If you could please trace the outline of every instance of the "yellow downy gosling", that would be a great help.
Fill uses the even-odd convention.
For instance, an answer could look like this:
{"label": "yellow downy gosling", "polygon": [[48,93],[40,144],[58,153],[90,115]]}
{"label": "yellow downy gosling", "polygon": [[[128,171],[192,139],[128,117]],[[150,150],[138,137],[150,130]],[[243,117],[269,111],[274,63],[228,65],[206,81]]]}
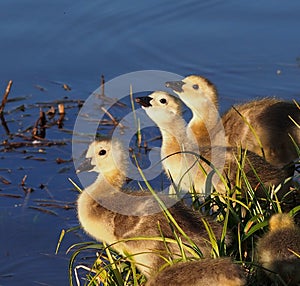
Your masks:
{"label": "yellow downy gosling", "polygon": [[[179,99],[163,91],[156,91],[146,97],[138,97],[136,100],[160,129],[162,136],[161,156],[164,169],[167,175],[173,180],[176,185],[180,184],[180,188],[186,191],[193,190],[198,193],[204,193],[207,176],[199,166],[199,162],[208,175],[213,169],[202,160],[193,155],[184,153],[178,153],[176,152],[189,151],[195,152],[214,164],[224,177],[229,179],[232,187],[236,181],[238,168],[236,158],[240,157],[238,148],[214,146],[212,147],[199,147],[196,140],[192,140],[192,136],[193,132],[188,132],[189,127],[187,125],[181,114],[181,105]],[[267,188],[274,185],[276,186],[283,182],[286,178],[292,176],[294,170],[283,170],[271,165],[262,158],[253,152],[247,151],[247,159],[245,160],[244,171],[251,185],[260,197],[265,195],[265,194],[251,166],[252,165]],[[218,175],[214,174],[216,184],[214,186],[219,193],[225,193],[225,187],[223,182],[218,179]],[[289,185],[283,185],[281,193],[277,193],[279,197],[289,190]]]}
{"label": "yellow downy gosling", "polygon": [[[99,173],[96,181],[86,188],[79,196],[77,203],[79,221],[86,232],[98,241],[103,241],[110,245],[121,254],[130,253],[140,271],[147,276],[153,271],[157,271],[165,262],[161,257],[169,257],[169,253],[166,248],[167,245],[174,259],[180,257],[180,249],[176,243],[166,243],[159,241],[152,240],[126,241],[126,239],[137,237],[161,237],[161,232],[165,238],[175,239],[170,226],[163,212],[151,212],[152,208],[159,210],[157,202],[149,192],[143,191],[135,191],[123,189],[122,186],[126,179],[128,160],[128,150],[125,150],[120,142],[108,140],[93,141],[90,145],[86,156],[94,167],[93,171]],[[183,202],[174,200],[172,205],[169,210],[181,228],[199,248],[205,257],[209,257],[211,252],[211,244],[206,230],[204,221],[208,222],[214,233],[217,239],[221,239],[222,231],[222,225],[213,220],[211,217],[203,216],[187,207]],[[188,242],[182,235],[176,232],[184,244]],[[187,258],[191,255],[187,250],[186,252]],[[119,240],[125,240],[119,244]],[[150,212],[146,213],[147,208]]]}
{"label": "yellow downy gosling", "polygon": [[235,264],[228,258],[222,258],[210,259],[206,259],[194,261],[180,262],[166,268],[150,279],[146,284],[146,286],[192,286],[241,286],[246,285],[246,279],[241,267]]}
{"label": "yellow downy gosling", "polygon": [[[218,112],[218,96],[216,88],[210,81],[203,77],[196,75],[192,75],[185,78],[181,81],[166,82],[166,86],[171,88],[183,101],[191,109],[193,116],[188,125],[193,131],[198,140],[199,146],[215,145],[219,142],[214,136],[225,130],[227,146],[240,146],[245,149],[249,150],[263,157],[273,165],[281,167],[289,163],[298,158],[296,149],[290,137],[291,136],[300,147],[300,130],[295,123],[300,124],[300,111],[294,103],[274,98],[265,98],[251,101],[231,108],[224,114],[220,120]],[[290,117],[295,121],[294,123]]]}
{"label": "yellow downy gosling", "polygon": [[294,222],[292,217],[285,213],[278,214],[274,214],[270,219],[269,224],[269,232],[259,239],[257,245],[257,257],[259,262],[262,266],[271,271],[265,271],[271,279],[279,281],[276,273],[280,275],[280,276],[287,285],[299,285],[300,281],[300,229]]}

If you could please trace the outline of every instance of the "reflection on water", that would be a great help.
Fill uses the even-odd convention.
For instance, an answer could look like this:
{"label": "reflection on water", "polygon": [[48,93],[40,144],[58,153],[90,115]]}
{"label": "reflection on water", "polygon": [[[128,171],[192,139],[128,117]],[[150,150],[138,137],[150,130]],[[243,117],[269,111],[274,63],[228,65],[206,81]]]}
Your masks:
{"label": "reflection on water", "polygon": [[[47,285],[66,285],[68,257],[62,254],[75,238],[70,234],[70,241],[66,241],[60,256],[53,256],[60,229],[76,225],[77,221],[74,209],[68,211],[61,208],[61,202],[73,203],[77,196],[67,178],[76,178],[71,160],[71,134],[78,110],[75,102],[79,99],[84,100],[99,86],[101,73],[105,75],[107,80],[121,74],[137,70],[156,69],[177,73],[183,76],[193,73],[202,74],[215,83],[219,91],[222,112],[234,103],[244,101],[254,97],[275,95],[288,99],[300,99],[299,62],[298,63],[300,40],[297,33],[300,3],[294,0],[283,3],[278,0],[261,3],[213,0],[208,3],[201,1],[164,1],[138,2],[131,0],[125,3],[113,1],[89,2],[65,0],[59,1],[19,1],[2,0],[0,4],[0,93],[4,91],[8,80],[12,79],[14,83],[9,98],[21,98],[7,103],[5,116],[12,133],[23,132],[32,126],[38,117],[40,106],[46,110],[56,100],[68,100],[64,129],[53,127],[47,130],[47,138],[53,140],[65,140],[66,145],[46,148],[21,148],[11,151],[0,148],[0,176],[9,181],[9,185],[0,180],[0,281],[0,285],[29,285],[43,283]],[[25,193],[20,184],[26,174],[26,186],[33,188],[33,192]],[[55,202],[59,207],[41,205],[40,199]],[[8,138],[1,126],[0,133],[1,142]],[[48,209],[54,213],[44,213],[30,207]],[[62,88],[63,82],[72,87],[70,92]],[[58,164],[57,158],[65,159],[66,163]],[[12,198],[2,194],[13,194],[20,197]]]}

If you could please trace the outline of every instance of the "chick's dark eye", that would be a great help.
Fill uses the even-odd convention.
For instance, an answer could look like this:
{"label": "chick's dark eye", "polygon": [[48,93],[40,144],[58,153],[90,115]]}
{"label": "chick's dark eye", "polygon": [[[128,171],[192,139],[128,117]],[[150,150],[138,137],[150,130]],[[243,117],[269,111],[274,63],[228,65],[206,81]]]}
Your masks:
{"label": "chick's dark eye", "polygon": [[103,150],[100,150],[98,154],[101,156],[105,155],[106,154],[106,150],[102,149]]}
{"label": "chick's dark eye", "polygon": [[168,101],[164,98],[160,99],[160,101],[162,104],[166,104],[167,102]]}
{"label": "chick's dark eye", "polygon": [[199,88],[198,84],[194,84],[193,87],[193,89],[198,90],[196,89],[200,89]]}

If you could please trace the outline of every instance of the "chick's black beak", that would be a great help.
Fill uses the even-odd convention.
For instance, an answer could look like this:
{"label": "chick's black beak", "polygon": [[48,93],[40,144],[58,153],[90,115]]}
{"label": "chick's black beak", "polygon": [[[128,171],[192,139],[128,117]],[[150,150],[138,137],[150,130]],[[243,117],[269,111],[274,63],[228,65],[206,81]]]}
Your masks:
{"label": "chick's black beak", "polygon": [[165,83],[165,86],[172,89],[176,92],[183,92],[182,86],[185,84],[183,81],[169,81]]}
{"label": "chick's black beak", "polygon": [[89,171],[93,169],[94,167],[91,163],[92,158],[85,158],[85,160],[80,164],[76,170],[76,172],[77,174],[85,171]]}
{"label": "chick's black beak", "polygon": [[147,97],[139,97],[135,98],[135,101],[140,104],[140,105],[144,107],[148,107],[152,106],[151,103],[150,103],[153,98],[149,96],[145,96]]}

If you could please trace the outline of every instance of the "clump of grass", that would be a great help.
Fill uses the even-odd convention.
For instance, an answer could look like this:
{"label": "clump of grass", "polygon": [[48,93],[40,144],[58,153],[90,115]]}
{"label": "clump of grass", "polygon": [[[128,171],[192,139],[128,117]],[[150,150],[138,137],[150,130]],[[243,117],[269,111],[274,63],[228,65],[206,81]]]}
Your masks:
{"label": "clump of grass", "polygon": [[[70,285],[86,285],[91,286],[98,285],[113,286],[130,285],[137,286],[143,284],[145,279],[137,270],[134,262],[129,263],[131,259],[129,255],[126,260],[104,243],[87,242],[73,245],[67,250],[73,252],[70,259],[69,268],[69,273]],[[83,254],[93,253],[93,256],[89,258]],[[78,260],[83,262],[79,263],[78,264]],[[73,283],[75,279],[76,284]]]}

